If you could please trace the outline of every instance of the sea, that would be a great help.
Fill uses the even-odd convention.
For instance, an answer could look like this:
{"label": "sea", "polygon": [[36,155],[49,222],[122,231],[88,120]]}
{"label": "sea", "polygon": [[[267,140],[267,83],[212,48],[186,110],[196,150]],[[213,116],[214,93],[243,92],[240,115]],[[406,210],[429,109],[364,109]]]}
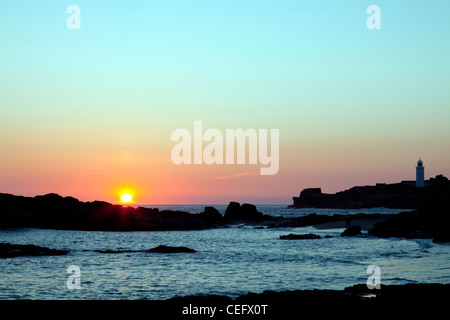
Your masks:
{"label": "sea", "polygon": [[[158,300],[195,295],[225,295],[233,298],[252,292],[318,289],[329,289],[340,290],[356,284],[366,284],[373,271],[373,265],[377,266],[380,285],[416,283],[450,283],[450,244],[433,243],[430,239],[375,238],[366,234],[356,237],[340,237],[341,229],[317,229],[313,227],[291,228],[266,228],[238,224],[226,228],[192,231],[160,231],[116,232],[55,230],[30,228],[0,230],[0,243],[31,244],[57,249],[70,250],[66,256],[29,256],[0,259],[0,300],[26,299],[47,300],[128,300],[142,299]],[[378,208],[351,210],[323,209],[289,209],[282,205],[257,205],[259,211],[273,216],[296,217],[314,213],[318,214],[397,213],[404,210]],[[196,253],[151,253],[146,251],[159,245],[183,246],[196,250]],[[320,235],[322,239],[294,240],[280,240],[280,236],[291,233],[314,233]],[[161,209],[182,210],[194,213],[202,212],[206,205],[153,206]],[[213,205],[224,214],[227,205]]]}

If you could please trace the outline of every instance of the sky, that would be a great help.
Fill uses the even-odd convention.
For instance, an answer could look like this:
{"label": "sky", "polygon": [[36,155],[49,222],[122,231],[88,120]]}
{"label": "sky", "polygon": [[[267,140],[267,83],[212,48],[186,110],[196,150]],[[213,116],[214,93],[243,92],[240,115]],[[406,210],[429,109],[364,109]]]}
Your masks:
{"label": "sky", "polygon": [[[450,1],[384,1],[340,0],[318,1],[279,0],[152,0],[146,1],[60,0],[2,1],[0,15],[0,192],[29,196],[53,192],[85,201],[102,200],[118,204],[123,191],[133,194],[135,204],[226,204],[231,201],[265,204],[290,204],[303,188],[321,187],[324,192],[333,193],[355,186],[415,179],[415,165],[420,156],[424,162],[426,179],[441,173],[450,178],[450,37]],[[170,154],[177,143],[170,139],[175,129],[183,128],[193,133],[194,121],[201,121],[204,129],[215,128],[225,135],[226,129],[279,129],[279,171],[274,175],[259,175],[261,164],[174,164]],[[373,14],[365,12],[371,4],[380,7],[380,29],[369,29],[366,22]],[[72,22],[73,12],[66,9],[72,4],[80,8],[79,29],[68,29],[67,19]]]}

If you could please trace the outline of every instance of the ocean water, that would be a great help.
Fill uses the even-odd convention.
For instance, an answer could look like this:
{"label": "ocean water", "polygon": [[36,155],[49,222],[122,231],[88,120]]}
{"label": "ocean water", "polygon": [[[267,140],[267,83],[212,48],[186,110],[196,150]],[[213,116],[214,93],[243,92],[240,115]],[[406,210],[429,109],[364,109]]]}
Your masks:
{"label": "ocean water", "polygon": [[[296,228],[268,229],[237,225],[229,228],[195,231],[125,232],[71,231],[39,229],[16,229],[0,230],[0,242],[19,244],[33,244],[58,249],[70,250],[70,254],[63,256],[21,257],[0,259],[0,299],[149,299],[156,300],[189,295],[219,294],[234,297],[251,292],[275,291],[305,289],[340,289],[356,284],[365,283],[370,275],[365,272],[370,264],[380,266],[382,284],[429,283],[450,283],[450,245],[432,243],[431,239],[411,240],[393,238],[381,239],[368,236],[358,237],[339,237],[343,229],[318,230],[313,227]],[[286,209],[282,206],[258,206],[259,210],[267,214],[285,216],[299,216],[315,212],[319,214],[348,213],[388,213],[399,212],[382,208],[365,210]],[[159,245],[184,246],[197,250],[197,253],[158,254],[145,251]],[[310,232],[333,237],[314,240],[287,241],[278,239],[280,235]],[[80,267],[80,289],[68,289],[67,284],[67,268],[72,265]],[[164,208],[201,212],[204,206],[158,206]],[[121,253],[100,253],[99,250],[117,250]],[[222,213],[227,206],[215,206]]]}

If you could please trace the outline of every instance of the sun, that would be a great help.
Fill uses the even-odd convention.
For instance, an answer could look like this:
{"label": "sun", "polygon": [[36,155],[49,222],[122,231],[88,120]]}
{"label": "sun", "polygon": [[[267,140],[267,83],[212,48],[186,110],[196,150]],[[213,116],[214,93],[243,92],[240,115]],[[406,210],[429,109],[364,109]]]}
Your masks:
{"label": "sun", "polygon": [[131,202],[132,201],[132,197],[129,193],[125,193],[123,194],[122,194],[121,198],[122,202],[127,203]]}

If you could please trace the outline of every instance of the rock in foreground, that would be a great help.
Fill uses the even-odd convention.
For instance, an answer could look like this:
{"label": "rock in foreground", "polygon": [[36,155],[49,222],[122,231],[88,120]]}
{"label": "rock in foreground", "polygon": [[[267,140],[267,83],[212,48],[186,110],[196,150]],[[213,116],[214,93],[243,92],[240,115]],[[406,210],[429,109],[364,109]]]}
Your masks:
{"label": "rock in foreground", "polygon": [[[305,290],[274,292],[268,291],[243,295],[234,299],[224,295],[203,295],[179,297],[163,300],[100,300],[90,301],[84,300],[48,301],[50,302],[24,300],[11,302],[0,299],[0,306],[5,314],[13,313],[15,317],[26,318],[34,316],[38,313],[46,314],[50,310],[56,310],[61,307],[77,310],[81,309],[88,310],[91,318],[113,318],[127,310],[131,310],[135,314],[141,314],[164,315],[163,319],[255,319],[298,319],[305,318],[298,315],[308,314],[316,316],[320,319],[334,319],[338,318],[353,319],[361,319],[369,315],[369,318],[397,318],[401,319],[418,318],[419,313],[423,315],[425,319],[439,318],[448,313],[448,302],[450,298],[450,284],[418,284],[396,285],[381,285],[381,289],[369,290],[365,284],[360,284],[340,290]],[[205,311],[214,308],[214,316]],[[198,311],[201,307],[204,312],[201,315]],[[188,313],[190,309],[197,311]]]}
{"label": "rock in foreground", "polygon": [[[388,314],[395,317],[406,318],[413,315],[417,318],[417,312],[423,311],[430,318],[446,312],[450,295],[450,284],[432,284],[381,285],[381,289],[369,290],[365,284],[360,284],[340,290],[303,290],[276,292],[272,291],[266,291],[262,293],[251,293],[232,299],[225,296],[197,296],[174,298],[158,303],[164,311],[173,310],[172,318],[180,317],[184,306],[214,306],[218,310],[223,310],[223,312],[217,311],[213,319],[297,319],[299,312],[319,315],[319,319],[336,318],[346,312],[344,319],[361,319],[361,315],[369,312],[371,316],[383,318]],[[259,314],[251,314],[242,312],[242,306],[253,306],[253,311]],[[237,304],[238,309],[234,309]]]}

